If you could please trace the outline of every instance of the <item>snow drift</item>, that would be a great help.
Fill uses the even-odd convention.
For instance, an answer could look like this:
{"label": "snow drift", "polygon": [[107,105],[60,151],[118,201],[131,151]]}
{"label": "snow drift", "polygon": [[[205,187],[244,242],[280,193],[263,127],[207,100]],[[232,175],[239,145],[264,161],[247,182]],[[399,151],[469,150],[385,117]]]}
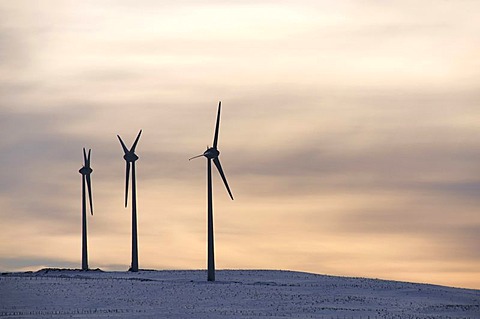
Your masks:
{"label": "snow drift", "polygon": [[206,282],[206,271],[165,271],[143,270],[137,273],[49,269],[44,269],[37,272],[15,273],[3,273],[0,277],[0,317],[17,318],[168,318],[248,318],[265,317],[288,318],[469,318],[480,318],[480,290],[454,288],[433,285],[359,278],[339,277],[288,271],[250,270],[217,270],[217,282]]}

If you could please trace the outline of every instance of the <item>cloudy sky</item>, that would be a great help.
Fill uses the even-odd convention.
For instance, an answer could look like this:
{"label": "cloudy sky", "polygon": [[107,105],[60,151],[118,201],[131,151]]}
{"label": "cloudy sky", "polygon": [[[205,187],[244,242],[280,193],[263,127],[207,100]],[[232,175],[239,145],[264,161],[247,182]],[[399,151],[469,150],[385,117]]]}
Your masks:
{"label": "cloudy sky", "polygon": [[206,267],[206,160],[187,161],[189,157],[202,153],[212,141],[218,100],[223,104],[219,144],[222,164],[236,200],[231,202],[216,172],[214,178],[214,204],[217,268],[254,268],[287,269],[335,275],[360,276],[480,288],[480,22],[478,1],[149,1],[64,1],[0,1],[0,209],[0,271],[35,270],[41,267],[81,267],[81,185],[82,147],[92,148],[94,216],[88,216],[90,267],[124,271],[130,264],[130,208],[124,209],[124,159],[116,133],[131,145],[139,129],[144,131],[136,150],[140,158],[137,163],[140,267],[159,269],[200,269]]}

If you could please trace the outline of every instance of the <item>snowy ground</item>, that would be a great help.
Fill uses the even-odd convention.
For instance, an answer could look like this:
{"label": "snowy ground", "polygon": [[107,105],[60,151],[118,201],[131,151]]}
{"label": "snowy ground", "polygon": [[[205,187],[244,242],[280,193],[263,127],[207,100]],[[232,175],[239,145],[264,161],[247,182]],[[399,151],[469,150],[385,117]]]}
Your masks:
{"label": "snowy ground", "polygon": [[240,318],[266,317],[287,318],[462,318],[480,318],[480,290],[462,289],[431,285],[357,278],[337,277],[285,271],[229,270],[217,271],[217,282],[206,282],[206,271],[141,271],[137,273],[46,269],[37,272],[17,273],[3,273],[0,277],[0,317],[13,318]]}

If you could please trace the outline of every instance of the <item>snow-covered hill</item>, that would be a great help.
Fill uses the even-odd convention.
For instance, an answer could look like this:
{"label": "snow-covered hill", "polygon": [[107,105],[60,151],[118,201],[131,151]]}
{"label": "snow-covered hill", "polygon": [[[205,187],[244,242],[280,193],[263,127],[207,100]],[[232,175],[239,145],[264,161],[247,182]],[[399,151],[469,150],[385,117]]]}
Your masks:
{"label": "snow-covered hill", "polygon": [[360,278],[337,277],[289,271],[249,270],[218,270],[216,283],[206,282],[206,271],[141,271],[137,273],[45,269],[37,272],[17,273],[3,273],[0,277],[0,317],[15,318],[223,318],[244,318],[265,317],[290,318],[480,318],[480,290],[462,289],[431,285]]}

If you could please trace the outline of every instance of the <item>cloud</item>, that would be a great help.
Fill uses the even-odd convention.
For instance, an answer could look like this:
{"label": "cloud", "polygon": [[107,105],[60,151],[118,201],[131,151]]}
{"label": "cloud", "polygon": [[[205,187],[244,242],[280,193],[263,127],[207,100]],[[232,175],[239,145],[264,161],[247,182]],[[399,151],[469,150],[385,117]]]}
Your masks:
{"label": "cloud", "polygon": [[[1,171],[1,178],[2,182],[0,186],[3,195],[8,197],[35,211],[43,211],[41,205],[49,203],[43,200],[59,194],[61,199],[72,194],[62,188],[58,188],[58,182],[67,175],[65,169],[75,162],[73,158],[75,143],[80,144],[80,140],[74,141],[74,137],[67,137],[62,134],[58,124],[66,120],[71,120],[71,115],[55,113],[52,117],[48,114],[26,114],[2,111],[2,134],[5,138],[1,141],[0,148],[3,155],[2,160],[5,166],[9,168]],[[60,205],[56,210],[60,211],[65,208]],[[59,192],[64,191],[63,196]],[[50,208],[45,210],[52,211]]]}
{"label": "cloud", "polygon": [[[187,161],[212,143],[217,103],[223,103],[219,145],[222,164],[236,200],[231,202],[218,175],[214,173],[215,211],[220,266],[277,267],[358,275],[388,274],[392,278],[421,278],[434,264],[443,283],[448,269],[466,269],[455,280],[468,282],[472,265],[477,265],[478,219],[474,213],[478,205],[479,119],[478,69],[475,64],[478,23],[469,20],[471,3],[463,2],[458,6],[395,3],[387,8],[375,2],[303,2],[278,6],[269,1],[236,5],[205,1],[192,9],[189,2],[124,2],[120,4],[78,4],[73,8],[60,1],[37,7],[14,2],[0,4],[0,69],[0,126],[3,169],[0,173],[0,210],[3,238],[22,237],[1,251],[1,256],[9,259],[8,267],[46,264],[48,259],[73,263],[79,256],[81,147],[92,148],[93,184],[95,216],[89,218],[92,264],[117,266],[129,262],[130,210],[123,207],[125,164],[117,133],[130,145],[140,128],[144,130],[137,151],[141,261],[150,267],[204,267],[205,229],[205,160]],[[351,270],[349,260],[355,260],[359,266]]]}
{"label": "cloud", "polygon": [[60,259],[38,258],[40,259],[31,258],[33,259],[27,258],[2,258],[2,261],[0,265],[0,269],[8,269],[15,268],[19,271],[35,271],[39,270],[39,264],[43,268],[49,267],[54,268],[58,267],[59,263],[64,268],[76,268],[78,265],[75,263],[70,262]]}

